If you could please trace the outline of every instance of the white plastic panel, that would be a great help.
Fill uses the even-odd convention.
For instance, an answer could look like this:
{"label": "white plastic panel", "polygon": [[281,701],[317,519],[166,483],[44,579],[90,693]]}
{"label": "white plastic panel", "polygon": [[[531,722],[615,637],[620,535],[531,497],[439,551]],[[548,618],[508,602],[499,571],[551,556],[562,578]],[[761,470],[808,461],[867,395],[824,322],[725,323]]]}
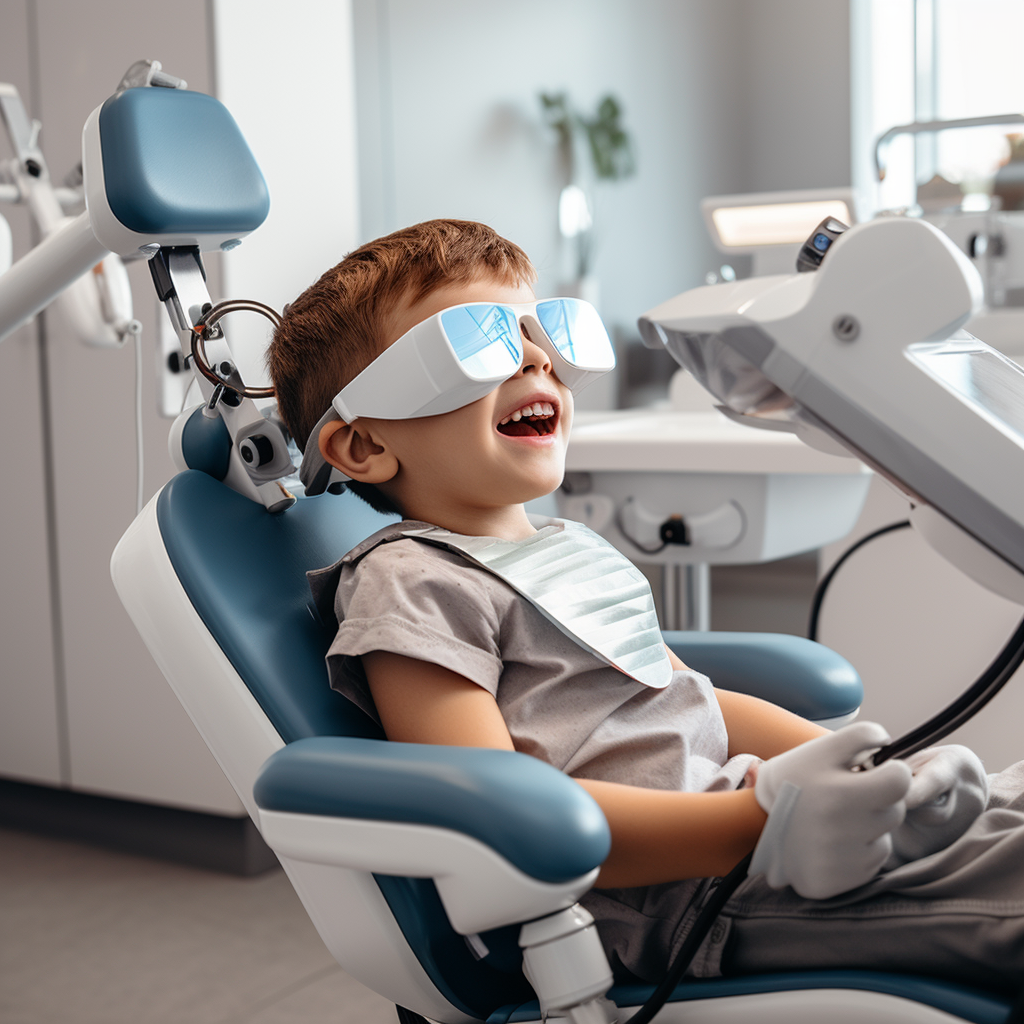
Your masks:
{"label": "white plastic panel", "polygon": [[[590,489],[568,494],[563,490],[557,492],[559,515],[584,523],[637,562],[663,564],[746,564],[778,559],[811,550],[846,536],[855,523],[867,494],[871,478],[853,459],[840,459],[815,452],[822,459],[853,468],[854,473],[771,472],[766,468],[734,471],[688,470],[638,471],[591,469],[587,454],[578,452],[572,459],[573,471],[589,473]],[[659,525],[674,514],[682,517],[690,530],[691,544],[660,547]],[[727,509],[736,509],[739,525],[729,519]],[[749,446],[750,457],[756,457],[757,443]],[[593,462],[600,466],[601,454],[595,451]],[[717,520],[723,528],[717,535],[713,528]],[[810,453],[794,436],[793,443]],[[746,430],[756,439],[761,432]]]}
{"label": "white plastic panel", "polygon": [[183,589],[166,553],[158,525],[155,496],[120,540],[111,559],[111,573],[117,592],[149,651],[253,819],[258,820],[251,792],[255,777],[266,758],[285,745],[220,648],[216,644]]}
{"label": "white plastic panel", "polygon": [[410,949],[376,883],[369,874],[332,865],[317,864],[281,857],[281,863],[320,936],[331,954],[348,974],[385,998],[442,1024],[469,1024],[473,1019],[451,1005],[437,990]]}
{"label": "white plastic panel", "polygon": [[478,840],[448,829],[419,825],[299,814],[262,810],[257,821],[266,842],[282,857],[398,876],[433,878],[451,924],[460,934],[472,934],[569,908],[593,885],[598,869],[563,884],[549,884],[529,877]]}

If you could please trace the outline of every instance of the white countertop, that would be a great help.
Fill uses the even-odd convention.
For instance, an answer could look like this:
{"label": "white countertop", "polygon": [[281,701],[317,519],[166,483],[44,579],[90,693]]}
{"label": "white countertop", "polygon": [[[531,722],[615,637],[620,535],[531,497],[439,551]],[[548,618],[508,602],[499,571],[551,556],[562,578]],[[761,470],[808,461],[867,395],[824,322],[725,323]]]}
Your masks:
{"label": "white countertop", "polygon": [[624,471],[647,472],[849,474],[869,472],[858,460],[827,454],[808,447],[793,434],[752,428],[731,421],[717,411],[686,412],[667,409],[634,409],[596,412],[579,412],[575,415],[567,456],[566,469],[573,472]]}

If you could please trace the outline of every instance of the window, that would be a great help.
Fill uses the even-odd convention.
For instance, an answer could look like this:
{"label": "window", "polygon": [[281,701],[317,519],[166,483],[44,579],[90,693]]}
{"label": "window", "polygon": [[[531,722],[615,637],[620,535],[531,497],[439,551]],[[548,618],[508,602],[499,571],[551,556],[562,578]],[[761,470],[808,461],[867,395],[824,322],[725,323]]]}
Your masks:
{"label": "window", "polygon": [[884,155],[886,179],[879,185],[874,168],[875,142],[890,127],[917,121],[1007,114],[1024,110],[1024,76],[1020,71],[1020,42],[1024,37],[1024,5],[1018,0],[851,0],[852,34],[854,183],[869,214],[875,210],[913,204],[917,185],[939,173],[968,193],[988,192],[998,167],[1010,157],[1009,134],[1024,135],[1024,125],[972,128],[894,138]]}

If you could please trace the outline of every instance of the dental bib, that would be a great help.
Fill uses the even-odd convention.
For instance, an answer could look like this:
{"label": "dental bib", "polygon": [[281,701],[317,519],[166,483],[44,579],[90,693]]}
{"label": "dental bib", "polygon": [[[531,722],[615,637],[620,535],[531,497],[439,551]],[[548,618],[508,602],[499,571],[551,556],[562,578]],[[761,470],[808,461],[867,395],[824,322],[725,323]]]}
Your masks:
{"label": "dental bib", "polygon": [[460,535],[434,526],[403,531],[403,535],[448,548],[501,579],[532,604],[564,634],[608,664],[646,686],[659,689],[670,683],[673,671],[658,624],[651,589],[645,577],[616,548],[580,523],[545,518],[537,533],[522,541]]}

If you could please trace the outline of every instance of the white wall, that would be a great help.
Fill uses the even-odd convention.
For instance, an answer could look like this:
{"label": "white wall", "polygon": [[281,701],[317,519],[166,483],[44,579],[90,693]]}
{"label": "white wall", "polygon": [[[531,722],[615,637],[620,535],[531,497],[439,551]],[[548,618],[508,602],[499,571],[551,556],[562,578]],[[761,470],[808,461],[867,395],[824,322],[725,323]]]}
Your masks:
{"label": "white wall", "polygon": [[[217,95],[236,119],[264,174],[272,200],[266,222],[237,249],[223,256],[225,296],[255,298],[279,310],[358,244],[358,173],[355,146],[355,103],[352,58],[352,13],[350,0],[305,0],[292,6],[275,0],[213,0]],[[233,315],[225,323],[245,379],[257,385],[268,380],[262,359],[270,325],[255,315]]]}
{"label": "white wall", "polygon": [[844,0],[744,0],[738,28],[743,52],[743,87],[740,108],[736,113],[746,139],[744,191],[764,191],[849,185],[851,178],[850,107],[850,3]]}

